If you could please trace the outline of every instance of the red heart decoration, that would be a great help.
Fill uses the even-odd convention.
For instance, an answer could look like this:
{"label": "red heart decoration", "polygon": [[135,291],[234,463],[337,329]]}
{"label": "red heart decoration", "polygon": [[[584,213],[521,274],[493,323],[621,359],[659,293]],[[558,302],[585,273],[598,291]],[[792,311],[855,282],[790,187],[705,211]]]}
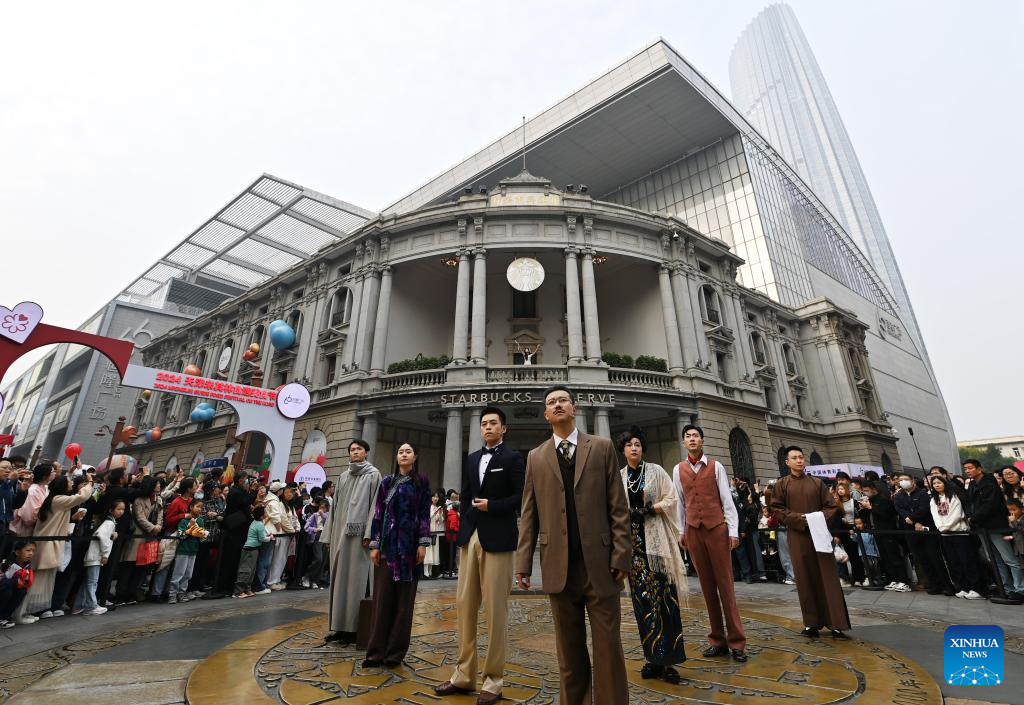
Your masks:
{"label": "red heart decoration", "polygon": [[29,320],[28,317],[23,314],[18,314],[18,318],[20,322],[24,322]]}

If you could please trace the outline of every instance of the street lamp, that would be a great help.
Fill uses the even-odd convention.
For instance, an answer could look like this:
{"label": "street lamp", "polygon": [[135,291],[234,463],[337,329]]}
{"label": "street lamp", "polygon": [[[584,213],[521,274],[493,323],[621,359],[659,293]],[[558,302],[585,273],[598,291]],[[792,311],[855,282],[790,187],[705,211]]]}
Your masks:
{"label": "street lamp", "polygon": [[117,446],[121,440],[122,433],[126,420],[126,416],[120,416],[113,430],[106,425],[101,426],[94,435],[98,437],[106,436],[106,432],[111,432],[111,437],[110,450],[108,455],[106,467],[109,472],[113,456]]}

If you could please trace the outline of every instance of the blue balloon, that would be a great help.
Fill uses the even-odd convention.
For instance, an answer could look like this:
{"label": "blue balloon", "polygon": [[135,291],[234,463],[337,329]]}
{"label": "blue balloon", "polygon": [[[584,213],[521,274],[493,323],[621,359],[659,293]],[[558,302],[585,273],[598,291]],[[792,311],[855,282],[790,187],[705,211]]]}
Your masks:
{"label": "blue balloon", "polygon": [[290,348],[295,342],[296,337],[295,332],[287,323],[281,322],[282,325],[275,327],[271,327],[270,332],[270,341],[274,348],[280,350]]}
{"label": "blue balloon", "polygon": [[269,324],[268,328],[269,332],[273,332],[274,330],[283,326],[290,327],[288,323],[281,319],[277,319]]}
{"label": "blue balloon", "polygon": [[145,431],[145,436],[146,442],[152,442],[152,431],[150,430]]}

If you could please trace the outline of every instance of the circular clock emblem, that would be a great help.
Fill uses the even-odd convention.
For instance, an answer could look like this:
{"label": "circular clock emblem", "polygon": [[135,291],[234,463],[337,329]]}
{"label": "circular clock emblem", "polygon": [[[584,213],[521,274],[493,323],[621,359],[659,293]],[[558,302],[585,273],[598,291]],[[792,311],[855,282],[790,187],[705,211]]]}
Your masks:
{"label": "circular clock emblem", "polygon": [[539,261],[530,257],[524,257],[514,260],[509,266],[506,274],[509,284],[515,289],[522,292],[533,291],[540,287],[545,277],[545,270]]}
{"label": "circular clock emblem", "polygon": [[228,371],[233,348],[229,345],[223,349],[218,362],[218,370],[224,374]]}

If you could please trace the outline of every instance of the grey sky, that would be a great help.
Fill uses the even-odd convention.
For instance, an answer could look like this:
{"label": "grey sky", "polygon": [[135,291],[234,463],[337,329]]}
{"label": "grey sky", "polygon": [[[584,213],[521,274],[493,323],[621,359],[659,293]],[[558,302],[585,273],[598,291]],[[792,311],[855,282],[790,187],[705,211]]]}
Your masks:
{"label": "grey sky", "polygon": [[[270,173],[374,210],[381,208],[557,100],[661,35],[728,96],[727,60],[735,39],[764,2],[469,3],[351,3],[83,3],[7,5],[0,40],[0,238],[6,252],[0,303],[41,302],[50,322],[75,327],[256,177]],[[887,228],[960,438],[1024,433],[1024,379],[1016,360],[1024,344],[1018,279],[1024,259],[1018,219],[1024,140],[1017,128],[1022,105],[1024,5],[1017,3],[887,2],[831,3],[791,1],[841,111]]]}

